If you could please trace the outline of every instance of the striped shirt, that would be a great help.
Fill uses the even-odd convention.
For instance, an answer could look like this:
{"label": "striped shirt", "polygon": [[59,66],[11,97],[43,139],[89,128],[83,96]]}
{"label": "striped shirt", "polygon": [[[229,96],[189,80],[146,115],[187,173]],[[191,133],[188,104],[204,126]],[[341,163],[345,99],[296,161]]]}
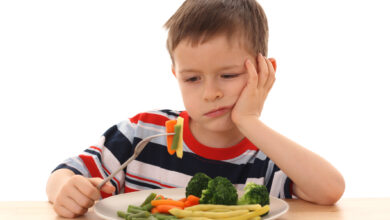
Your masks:
{"label": "striped shirt", "polygon": [[[139,156],[113,178],[111,182],[116,188],[115,194],[130,192],[148,189],[171,188],[185,187],[193,175],[198,172],[203,172],[211,177],[222,176],[228,178],[240,191],[249,182],[266,185],[271,195],[280,198],[292,198],[292,182],[276,164],[271,160],[246,138],[239,143],[228,148],[214,148],[206,146],[198,142],[191,133],[188,122],[189,117],[186,111],[158,110],[139,114],[112,127],[105,132],[97,145],[91,146],[79,155],[68,159],[55,168],[55,170],[63,168],[71,169],[74,173],[88,177],[98,177],[105,178],[113,172],[133,154],[134,148],[143,138],[160,133],[165,133],[165,121],[175,119],[179,116],[184,117],[183,136],[183,158],[179,159],[175,155],[171,155],[167,152],[165,136],[153,139],[144,149]],[[101,197],[111,196],[103,193]]]}

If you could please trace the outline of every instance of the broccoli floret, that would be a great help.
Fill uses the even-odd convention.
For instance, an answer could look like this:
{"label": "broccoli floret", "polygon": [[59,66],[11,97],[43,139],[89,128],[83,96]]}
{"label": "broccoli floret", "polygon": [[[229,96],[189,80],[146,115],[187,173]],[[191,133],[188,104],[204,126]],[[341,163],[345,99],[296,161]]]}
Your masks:
{"label": "broccoli floret", "polygon": [[262,206],[271,204],[270,203],[269,193],[268,191],[266,187],[267,186],[262,185],[254,184],[256,183],[248,182],[244,188],[244,195],[239,198],[238,203],[239,204],[243,205],[244,204],[259,204]]}
{"label": "broccoli floret", "polygon": [[199,203],[204,204],[214,204],[231,205],[235,205],[237,204],[238,196],[237,191],[233,184],[227,178],[218,176],[208,182],[208,184],[207,188],[202,191],[202,195],[199,201]]}
{"label": "broccoli floret", "polygon": [[198,197],[200,198],[202,194],[202,190],[206,189],[208,185],[208,183],[211,179],[209,176],[204,173],[200,172],[198,172],[193,176],[187,185],[186,190],[186,197],[190,196],[188,195],[193,195]]}

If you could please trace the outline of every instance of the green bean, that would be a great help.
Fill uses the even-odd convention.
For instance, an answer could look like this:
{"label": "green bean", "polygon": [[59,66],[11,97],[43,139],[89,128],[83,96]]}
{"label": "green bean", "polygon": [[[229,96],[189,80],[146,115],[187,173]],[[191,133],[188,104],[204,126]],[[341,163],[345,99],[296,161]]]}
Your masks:
{"label": "green bean", "polygon": [[145,210],[138,206],[130,205],[129,204],[127,211],[128,212],[133,213],[137,213],[142,211],[146,211]]}
{"label": "green bean", "polygon": [[154,192],[150,193],[149,195],[140,206],[142,207],[143,206],[149,203],[157,196],[156,193],[152,193]]}
{"label": "green bean", "polygon": [[149,203],[141,207],[142,209],[146,211],[149,211],[154,207],[150,204],[152,203]]}
{"label": "green bean", "polygon": [[128,213],[136,214],[141,212],[148,211],[148,210],[133,208],[134,207],[129,207],[127,210]]}
{"label": "green bean", "polygon": [[159,213],[156,213],[152,215],[157,218],[159,220],[166,220],[177,219],[176,217],[171,215]]}
{"label": "green bean", "polygon": [[150,216],[151,215],[150,213],[146,211],[143,211],[138,213],[132,214],[134,213],[129,213],[129,214],[126,218],[126,220],[133,220],[133,218],[146,218]]}
{"label": "green bean", "polygon": [[126,216],[129,214],[123,211],[117,211],[118,218],[119,217],[127,219],[126,218]]}

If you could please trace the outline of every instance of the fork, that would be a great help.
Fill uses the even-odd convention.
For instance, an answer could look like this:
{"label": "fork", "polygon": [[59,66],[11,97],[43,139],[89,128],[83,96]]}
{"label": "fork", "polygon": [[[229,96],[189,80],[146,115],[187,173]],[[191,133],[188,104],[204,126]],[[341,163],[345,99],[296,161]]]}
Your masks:
{"label": "fork", "polygon": [[160,133],[162,134],[158,134],[147,137],[143,139],[136,145],[133,155],[124,163],[116,170],[110,175],[103,180],[97,187],[100,190],[103,185],[107,182],[111,180],[116,174],[122,170],[131,162],[138,157],[138,156],[149,142],[153,139],[157,137],[164,136],[173,135],[176,133]]}

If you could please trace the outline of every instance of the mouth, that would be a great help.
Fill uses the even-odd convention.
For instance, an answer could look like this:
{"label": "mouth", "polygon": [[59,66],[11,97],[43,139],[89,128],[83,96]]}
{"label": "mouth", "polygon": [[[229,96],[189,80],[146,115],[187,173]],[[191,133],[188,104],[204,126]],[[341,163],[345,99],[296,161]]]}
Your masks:
{"label": "mouth", "polygon": [[223,106],[225,107],[221,107],[208,112],[203,115],[211,118],[212,118],[220,116],[226,113],[231,110],[232,106]]}

